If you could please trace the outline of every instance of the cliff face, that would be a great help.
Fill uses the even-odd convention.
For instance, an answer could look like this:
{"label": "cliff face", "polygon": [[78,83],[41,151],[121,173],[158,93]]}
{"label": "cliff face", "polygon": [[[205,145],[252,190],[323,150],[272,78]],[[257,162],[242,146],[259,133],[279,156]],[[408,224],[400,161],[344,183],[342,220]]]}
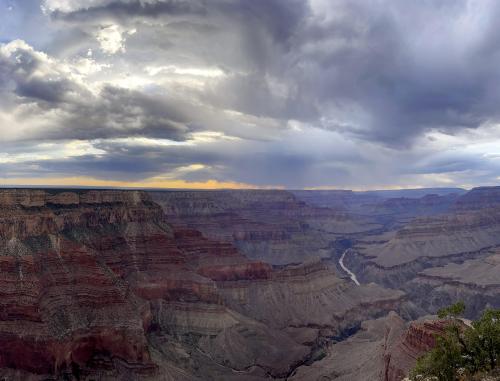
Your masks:
{"label": "cliff face", "polygon": [[499,244],[500,220],[500,209],[492,210],[484,209],[461,213],[455,213],[432,217],[416,219],[398,231],[394,238],[383,244],[365,251],[369,255],[376,253],[375,263],[384,267],[391,267],[408,263],[423,257],[442,257],[477,251]]}
{"label": "cliff face", "polygon": [[424,320],[422,321],[412,322],[402,335],[388,346],[384,354],[384,381],[400,381],[407,376],[410,371],[415,365],[418,358],[433,348],[436,344],[436,336],[443,334],[448,323],[444,320]]}
{"label": "cliff face", "polygon": [[[194,221],[206,212],[211,217],[201,221],[201,226],[224,237],[233,229],[219,230],[223,220],[245,231],[246,242],[255,233],[274,242],[303,232],[302,218],[310,216],[310,210],[292,197],[271,193],[256,200],[252,193],[238,193],[234,201],[247,206],[235,214],[218,210],[219,206],[186,197],[186,201],[176,201],[168,215],[143,192],[111,191],[68,191],[0,190],[0,377],[15,380],[40,380],[49,378],[185,380],[192,379],[231,379],[235,374],[256,380],[270,377],[283,377],[309,358],[322,338],[338,335],[363,319],[385,314],[389,309],[397,309],[404,298],[402,293],[371,285],[358,287],[339,278],[334,270],[323,264],[313,262],[274,270],[270,264],[244,256],[233,243],[239,240],[208,238],[184,220],[186,203],[196,210]],[[215,214],[225,216],[213,226],[209,219]]]}
{"label": "cliff face", "polygon": [[466,260],[461,263],[449,263],[442,266],[430,268],[421,272],[405,286],[412,299],[431,313],[436,313],[437,310],[446,306],[457,300],[463,300],[467,307],[465,313],[468,318],[475,319],[479,317],[484,308],[500,308],[500,252],[499,248],[488,250],[479,258]]}
{"label": "cliff face", "polygon": [[383,201],[385,199],[377,195],[363,192],[355,192],[351,190],[298,190],[292,192],[297,198],[311,205],[315,205],[321,207],[326,207],[346,211],[362,211],[366,205],[373,205]]}
{"label": "cliff face", "polygon": [[455,210],[470,210],[485,209],[496,208],[500,207],[500,187],[491,186],[493,187],[481,187],[475,188],[468,192],[462,196],[455,202],[454,207]]}
{"label": "cliff face", "polygon": [[398,218],[405,217],[428,216],[446,212],[455,202],[459,196],[456,194],[443,195],[429,194],[419,198],[406,198],[402,197],[398,198],[391,198],[370,206],[373,214],[378,215],[383,215],[387,214],[392,215],[397,215]]}
{"label": "cliff face", "polygon": [[405,288],[404,284],[416,277],[422,271],[428,268],[444,266],[451,262],[460,263],[464,261],[486,257],[491,249],[500,246],[500,187],[495,187],[473,189],[464,195],[457,198],[446,213],[416,218],[392,231],[387,231],[377,236],[365,236],[358,240],[354,249],[357,254],[353,255],[349,258],[350,264],[360,279],[366,282],[373,281],[392,287]]}
{"label": "cliff face", "polygon": [[[154,371],[144,334],[149,324],[149,310],[142,301],[128,297],[129,288],[136,288],[137,284],[124,285],[124,278],[133,276],[132,271],[124,271],[125,266],[112,260],[112,254],[133,262],[131,249],[154,262],[155,248],[167,242],[160,239],[162,228],[149,221],[162,221],[161,211],[146,201],[146,196],[138,193],[90,192],[84,194],[68,193],[49,194],[41,191],[10,191],[0,191],[0,245],[2,252],[0,259],[0,344],[0,367],[21,369],[39,374],[56,373],[85,365],[94,353],[110,352],[132,363],[141,363],[145,372]],[[178,261],[176,253],[171,251],[171,262]]]}
{"label": "cliff face", "polygon": [[240,191],[180,191],[152,192],[152,198],[161,205],[168,220],[177,225],[190,227],[198,230],[208,237],[215,239],[233,243],[245,256],[272,264],[282,265],[294,263],[301,263],[309,259],[325,258],[331,255],[329,246],[331,241],[346,234],[365,231],[378,227],[370,219],[353,217],[338,209],[330,209],[311,206],[299,200],[290,192],[277,190],[244,190]]}
{"label": "cliff face", "polygon": [[229,245],[208,241],[198,232],[173,230],[167,223],[160,207],[152,202],[146,193],[113,191],[57,192],[0,190],[0,245],[2,253],[0,257],[0,368],[19,369],[37,374],[61,374],[86,367],[101,353],[110,361],[116,357],[133,367],[138,374],[155,375],[160,367],[152,361],[146,337],[157,317],[153,314],[156,304],[182,302],[220,304],[221,298],[216,289],[215,281],[222,279],[266,279],[270,270],[268,265],[248,261]]}
{"label": "cliff face", "polygon": [[442,213],[448,210],[454,203],[459,196],[464,193],[464,190],[457,188],[439,188],[433,189],[426,189],[375,191],[359,192],[344,190],[325,190],[295,191],[291,192],[299,199],[313,205],[343,210],[351,213],[383,217],[387,222],[387,219],[398,219]]}

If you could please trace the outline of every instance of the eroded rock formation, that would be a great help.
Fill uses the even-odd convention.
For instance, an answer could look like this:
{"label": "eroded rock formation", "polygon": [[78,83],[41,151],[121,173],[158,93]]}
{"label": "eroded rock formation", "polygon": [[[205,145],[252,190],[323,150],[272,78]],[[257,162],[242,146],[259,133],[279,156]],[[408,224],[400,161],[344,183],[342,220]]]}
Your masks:
{"label": "eroded rock formation", "polygon": [[[368,192],[360,196],[352,192],[224,191],[183,191],[161,192],[74,190],[0,190],[0,379],[16,380],[76,379],[87,380],[250,380],[277,379],[400,380],[413,365],[418,356],[433,345],[433,336],[443,328],[439,322],[409,321],[463,298],[469,306],[469,316],[487,306],[499,307],[500,286],[498,250],[500,233],[500,188],[478,188],[461,197],[447,195],[391,198]],[[334,264],[349,246],[344,262],[362,282],[358,287]]]}
{"label": "eroded rock formation", "polygon": [[[239,193],[235,199],[245,205],[243,212],[224,214],[213,227],[208,218],[201,223],[212,238],[205,236],[180,212],[165,213],[146,193],[133,191],[76,191],[0,190],[0,376],[10,380],[75,379],[227,380],[245,377],[252,380],[286,377],[303,364],[316,357],[324,342],[343,335],[363,320],[383,315],[404,303],[405,294],[372,284],[359,287],[339,277],[334,268],[316,261],[278,268],[258,259],[249,259],[232,244],[239,239],[223,239],[228,232],[244,232],[244,242],[266,240],[287,242],[284,249],[274,245],[272,250],[286,250],[296,238],[304,235],[303,219],[311,218],[312,211],[291,197],[271,193],[262,198],[251,193]],[[342,220],[333,212],[317,209],[319,218],[340,225]],[[231,222],[234,217],[236,229],[219,230],[221,221]],[[198,219],[202,210],[215,208],[203,202],[196,213]],[[182,202],[172,209],[185,210]],[[269,198],[269,205],[258,206]]]}
{"label": "eroded rock formation", "polygon": [[292,380],[316,380],[329,379],[342,381],[361,380],[400,381],[407,377],[409,372],[415,365],[418,358],[434,347],[436,336],[442,334],[448,322],[431,318],[423,319],[408,324],[395,313],[391,312],[385,317],[362,323],[361,328],[356,334],[344,341],[329,347],[325,358],[307,367],[302,367],[293,375]]}
{"label": "eroded rock formation", "polygon": [[405,283],[416,277],[420,272],[427,268],[443,266],[449,263],[460,263],[466,260],[482,258],[488,256],[489,250],[500,245],[500,204],[498,200],[500,193],[500,187],[475,188],[457,199],[450,207],[448,213],[416,218],[404,225],[392,231],[388,230],[382,232],[377,235],[366,235],[358,240],[355,248],[356,254],[350,256],[351,264],[356,270],[359,278],[365,281],[374,281],[391,287],[404,287]]}
{"label": "eroded rock formation", "polygon": [[163,207],[167,219],[173,223],[197,229],[208,237],[235,244],[241,252],[249,258],[261,260],[268,263],[281,265],[304,262],[309,259],[327,258],[331,255],[330,242],[346,234],[367,231],[381,226],[369,219],[352,216],[339,209],[315,207],[300,201],[290,192],[278,190],[243,190],[241,191],[169,191],[152,193],[152,198]]}

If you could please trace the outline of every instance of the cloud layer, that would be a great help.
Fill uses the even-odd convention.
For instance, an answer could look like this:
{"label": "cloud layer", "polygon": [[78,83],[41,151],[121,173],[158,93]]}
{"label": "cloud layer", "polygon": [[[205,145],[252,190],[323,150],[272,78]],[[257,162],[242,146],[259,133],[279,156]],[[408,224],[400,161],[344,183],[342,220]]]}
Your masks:
{"label": "cloud layer", "polygon": [[468,186],[497,183],[500,175],[500,125],[500,44],[498,40],[500,8],[495,1],[450,0],[417,2],[342,0],[87,0],[52,0],[19,2],[0,0],[0,180],[6,183],[73,178],[136,183],[189,184],[242,184],[250,186],[373,188],[399,186]]}

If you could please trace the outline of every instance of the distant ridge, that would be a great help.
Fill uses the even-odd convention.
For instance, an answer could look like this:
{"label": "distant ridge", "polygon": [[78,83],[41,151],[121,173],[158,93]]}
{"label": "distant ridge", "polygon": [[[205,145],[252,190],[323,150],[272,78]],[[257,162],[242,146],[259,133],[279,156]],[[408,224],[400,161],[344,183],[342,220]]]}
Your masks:
{"label": "distant ridge", "polygon": [[460,188],[423,188],[407,189],[385,190],[364,191],[359,193],[364,193],[371,194],[386,198],[395,198],[400,197],[415,198],[419,198],[429,194],[444,195],[450,194],[454,193],[459,195],[467,193],[467,189]]}
{"label": "distant ridge", "polygon": [[[4,185],[0,184],[0,189],[42,189],[65,190],[87,190],[133,190],[156,191],[198,191],[202,192],[209,191],[228,191],[251,190],[280,190],[292,192],[299,192],[334,193],[348,193],[363,194],[385,198],[405,197],[412,198],[419,198],[429,194],[445,195],[450,193],[463,194],[467,193],[467,190],[462,188],[425,188],[403,189],[376,190],[358,191],[347,189],[333,189],[329,190],[319,189],[285,189],[277,187],[275,188],[244,188],[232,189],[228,188],[220,189],[173,188],[136,187],[91,186],[61,185]],[[497,188],[492,186],[488,187],[478,187],[472,189]]]}

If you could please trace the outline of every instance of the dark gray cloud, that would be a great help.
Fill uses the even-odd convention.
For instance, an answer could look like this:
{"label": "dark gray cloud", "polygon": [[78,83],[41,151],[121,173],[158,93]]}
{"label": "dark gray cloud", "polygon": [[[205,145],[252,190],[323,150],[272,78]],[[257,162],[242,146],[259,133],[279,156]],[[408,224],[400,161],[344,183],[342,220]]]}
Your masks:
{"label": "dark gray cloud", "polygon": [[[496,182],[500,173],[494,143],[499,140],[500,62],[497,19],[500,14],[500,5],[495,1],[455,0],[404,2],[389,0],[210,0],[44,0],[43,12],[32,2],[19,6],[2,31],[0,57],[0,122],[5,126],[0,131],[0,162],[5,173],[29,175],[33,168],[45,175],[75,175],[123,180],[139,180],[160,176],[196,181],[211,180],[244,182],[257,185],[318,186],[439,185]],[[21,22],[30,24],[30,32],[17,35],[25,41],[12,41]],[[38,145],[42,143],[57,145],[53,153]],[[24,148],[12,149],[12,143]]]}
{"label": "dark gray cloud", "polygon": [[[201,16],[206,14],[206,9],[209,4],[205,1],[197,1],[161,0],[149,2],[145,2],[136,0],[130,1],[107,1],[95,2],[89,6],[83,2],[73,2],[71,6],[67,9],[63,7],[60,9],[57,8],[50,12],[53,19],[59,19],[72,22],[82,22],[109,21],[111,20],[124,22],[128,22],[132,19],[145,17],[150,18],[158,18],[165,15],[170,16],[197,15]],[[49,1],[49,6],[53,3]]]}
{"label": "dark gray cloud", "polygon": [[493,3],[484,11],[476,2],[422,2],[418,3],[342,1],[331,3],[332,20],[307,26],[301,36],[297,57],[298,66],[305,75],[295,71],[302,81],[301,87],[319,102],[327,113],[330,106],[336,112],[350,107],[364,116],[358,123],[353,115],[347,115],[346,123],[353,125],[351,132],[360,138],[377,140],[390,145],[408,144],[425,131],[436,129],[453,133],[465,128],[477,128],[487,121],[498,120],[498,93],[491,84],[500,82],[498,71],[491,64],[499,59],[496,47],[490,45],[491,33],[495,33],[495,23],[498,7]]}
{"label": "dark gray cloud", "polygon": [[[67,115],[61,123],[62,128],[55,128],[43,135],[48,139],[78,139],[85,140],[140,136],[163,139],[184,140],[189,130],[185,123],[190,120],[182,112],[180,107],[176,109],[174,101],[170,102],[135,91],[113,87],[104,87],[97,97],[88,103],[76,103],[65,105],[65,110]],[[71,126],[70,130],[65,126]]]}
{"label": "dark gray cloud", "polygon": [[[234,181],[261,186],[272,185],[276,186],[301,187],[309,186],[313,181],[317,185],[329,185],[333,176],[338,184],[356,175],[348,169],[346,164],[366,165],[365,159],[344,153],[321,153],[321,161],[298,149],[277,150],[275,143],[262,142],[258,145],[260,153],[255,155],[255,143],[249,144],[243,141],[233,142],[233,151],[223,144],[204,144],[196,146],[176,145],[167,146],[144,144],[134,141],[125,143],[121,141],[105,141],[95,144],[95,148],[105,153],[103,154],[84,155],[73,158],[69,158],[25,162],[24,165],[28,168],[36,166],[38,171],[58,176],[70,173],[74,176],[90,176],[102,179],[141,181],[160,174],[175,174],[175,178],[193,182],[215,180],[222,182]],[[189,167],[194,164],[203,164],[202,168],[190,171]]]}
{"label": "dark gray cloud", "polygon": [[57,117],[40,130],[26,136],[25,139],[60,140],[78,139],[83,140],[136,136],[180,140],[184,139],[189,129],[185,123],[190,120],[183,114],[182,107],[176,100],[165,97],[155,97],[142,92],[105,85],[94,94],[68,74],[65,66],[50,59],[45,55],[35,51],[24,43],[11,43],[0,56],[0,87],[7,96],[13,98],[12,103],[18,105],[32,105],[26,112],[31,114],[36,110],[42,113],[47,111],[56,113]]}
{"label": "dark gray cloud", "polygon": [[[158,1],[149,2],[131,1],[103,1],[89,7],[75,5],[72,10],[52,12],[54,18],[76,23],[115,22],[130,26],[146,23],[151,35],[165,36],[170,42],[163,50],[176,54],[180,50],[207,64],[218,65],[236,73],[217,83],[204,95],[207,102],[243,113],[280,119],[296,119],[326,128],[343,124],[345,132],[359,138],[376,140],[389,145],[407,145],[426,130],[437,129],[451,133],[467,128],[476,128],[487,122],[498,120],[497,104],[500,99],[497,89],[500,78],[497,68],[498,52],[496,17],[500,8],[493,2],[484,5],[470,1],[425,2],[404,4],[392,1],[369,2],[361,1],[340,1],[316,2],[316,9],[305,1]],[[170,23],[178,29],[178,34],[165,23]],[[130,46],[135,46],[131,37]]]}

